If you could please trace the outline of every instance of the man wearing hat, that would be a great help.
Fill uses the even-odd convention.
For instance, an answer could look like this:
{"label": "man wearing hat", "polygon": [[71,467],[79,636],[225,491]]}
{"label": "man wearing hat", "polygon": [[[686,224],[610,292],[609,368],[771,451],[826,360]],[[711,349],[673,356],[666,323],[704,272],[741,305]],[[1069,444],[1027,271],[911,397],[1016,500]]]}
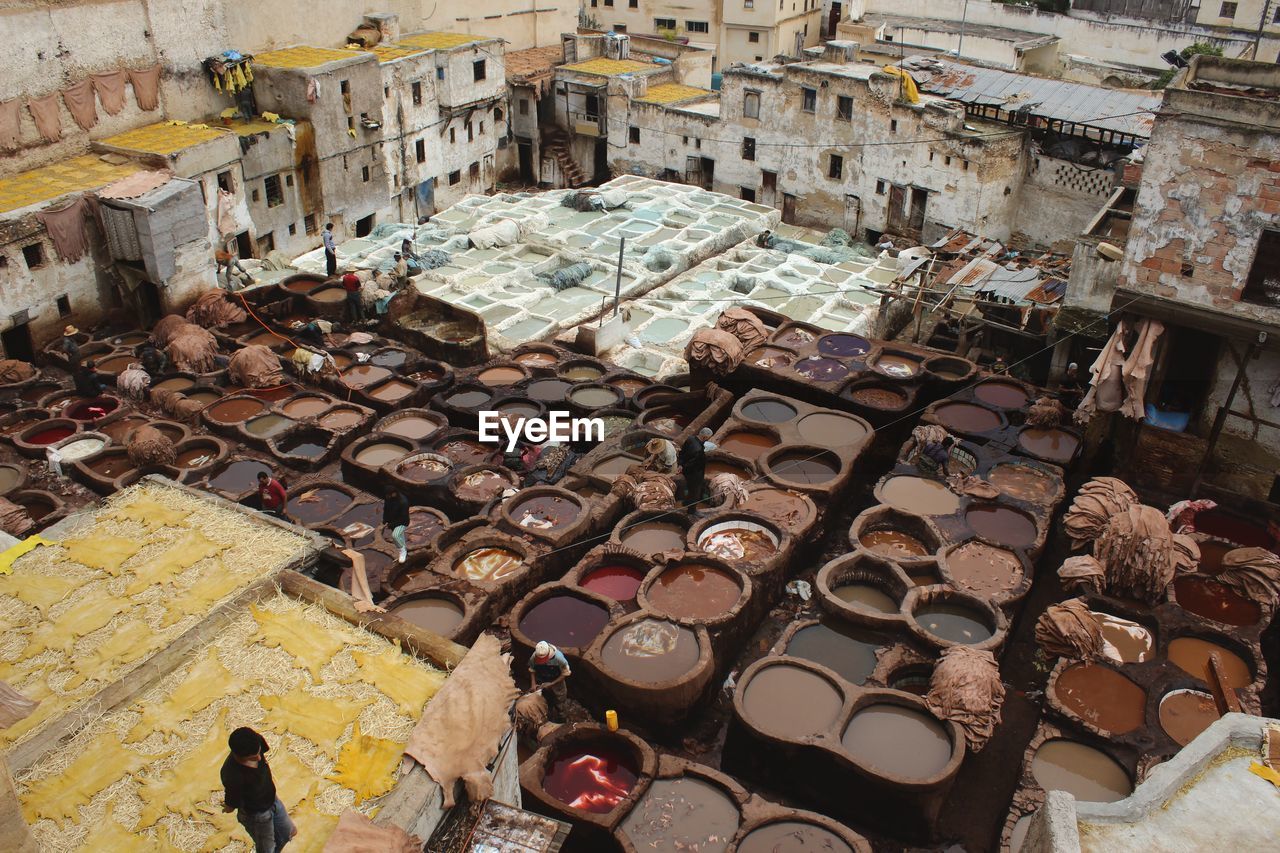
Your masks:
{"label": "man wearing hat", "polygon": [[544,641],[538,641],[528,664],[533,690],[541,690],[543,695],[547,700],[552,714],[556,714],[557,708],[562,715],[567,695],[565,682],[571,671],[567,660],[561,651],[551,643]]}
{"label": "man wearing hat", "polygon": [[229,735],[230,752],[221,769],[220,775],[224,790],[224,812],[236,811],[237,819],[250,835],[256,853],[278,853],[295,836],[297,831],[277,793],[273,778],[265,757],[269,747],[262,735],[249,727],[239,727]]}
{"label": "man wearing hat", "polygon": [[76,338],[80,331],[73,325],[67,325],[64,329],[64,333],[63,338],[59,341],[58,348],[63,351],[69,363],[73,365],[79,362],[80,356],[80,348]]}

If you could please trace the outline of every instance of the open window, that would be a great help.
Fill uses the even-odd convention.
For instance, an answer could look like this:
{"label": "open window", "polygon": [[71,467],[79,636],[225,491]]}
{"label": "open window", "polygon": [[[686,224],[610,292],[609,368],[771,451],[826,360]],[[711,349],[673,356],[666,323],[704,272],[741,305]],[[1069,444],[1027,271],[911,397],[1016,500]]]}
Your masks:
{"label": "open window", "polygon": [[1253,263],[1241,297],[1242,301],[1270,307],[1280,307],[1280,231],[1265,228],[1261,233]]}

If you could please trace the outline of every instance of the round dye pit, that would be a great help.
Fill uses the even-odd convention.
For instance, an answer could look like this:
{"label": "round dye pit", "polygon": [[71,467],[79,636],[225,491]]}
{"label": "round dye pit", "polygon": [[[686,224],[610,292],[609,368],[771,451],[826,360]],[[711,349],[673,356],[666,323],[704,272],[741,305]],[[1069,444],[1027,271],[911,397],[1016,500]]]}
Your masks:
{"label": "round dye pit", "polygon": [[105,452],[90,460],[85,463],[88,468],[99,476],[108,479],[114,479],[135,467],[125,452],[116,453]]}
{"label": "round dye pit", "polygon": [[980,643],[992,637],[994,632],[987,622],[987,617],[980,612],[962,605],[945,602],[923,604],[913,612],[915,620],[925,632],[936,638],[958,644],[969,645]]}
{"label": "round dye pit", "polygon": [[1220,645],[1195,637],[1180,637],[1170,642],[1168,650],[1168,659],[1182,670],[1195,677],[1208,682],[1209,654],[1216,653],[1221,660],[1224,679],[1228,686],[1238,689],[1246,687],[1253,681],[1253,676],[1247,663],[1236,654]]}
{"label": "round dye pit", "polygon": [[686,675],[698,662],[700,651],[697,635],[690,629],[660,619],[643,619],[619,629],[607,640],[602,650],[603,664],[619,677],[647,684],[652,684],[674,680]]}
{"label": "round dye pit", "polygon": [[323,486],[306,490],[289,500],[287,504],[287,513],[302,524],[315,524],[332,517],[347,508],[352,502],[351,496],[339,489]]}
{"label": "round dye pit", "polygon": [[962,588],[980,597],[996,597],[1006,594],[1018,586],[1024,576],[1021,564],[1017,556],[1012,552],[976,541],[971,541],[949,551],[945,558],[946,567],[955,583]]}
{"label": "round dye pit", "polygon": [[722,789],[703,780],[687,776],[674,779],[658,779],[653,782],[620,826],[620,831],[628,837],[637,849],[654,853],[684,853],[689,850],[704,853],[717,853],[727,850],[730,839],[736,834],[740,821],[738,806]]}
{"label": "round dye pit", "polygon": [[389,378],[393,375],[391,370],[374,364],[355,364],[341,371],[341,380],[346,387],[353,389],[362,389]]}
{"label": "round dye pit", "polygon": [[[58,448],[58,452],[64,461],[72,461],[85,458],[97,452],[107,445],[103,438],[90,436],[66,443]],[[0,466],[0,478],[8,470],[14,470]],[[0,481],[0,495],[6,490],[4,483]]]}
{"label": "round dye pit", "polygon": [[640,459],[624,454],[618,454],[606,457],[598,464],[592,468],[591,473],[595,476],[611,480],[622,474],[632,466],[640,464]]}
{"label": "round dye pit", "polygon": [[1037,537],[1037,528],[1034,520],[1023,513],[1013,509],[993,504],[970,505],[965,513],[965,521],[974,533],[991,542],[1013,548],[1025,548],[1035,544]]}
{"label": "round dye pit", "polygon": [[605,371],[599,366],[588,364],[576,364],[567,367],[560,372],[561,377],[571,382],[590,382],[598,380],[603,376]]}
{"label": "round dye pit", "polygon": [[854,685],[862,685],[873,673],[877,665],[876,643],[859,639],[851,634],[840,624],[831,620],[824,621],[798,630],[789,640],[785,649],[786,655],[811,661],[829,668]]}
{"label": "round dye pit", "polygon": [[975,387],[974,394],[976,398],[990,405],[1005,409],[1019,409],[1025,406],[1029,401],[1028,395],[1023,387],[1015,383],[999,380],[986,380]]}
{"label": "round dye pit", "polygon": [[443,529],[446,523],[437,513],[423,507],[413,507],[410,512],[410,522],[406,529],[406,544],[410,550],[425,546],[431,543]]}
{"label": "round dye pit", "polygon": [[164,390],[182,393],[194,387],[196,383],[194,379],[186,377],[179,376],[166,379],[152,386],[152,390]]}
{"label": "round dye pit", "polygon": [[883,353],[875,361],[874,367],[879,372],[897,379],[908,379],[917,375],[921,370],[921,361],[907,356],[890,353]]}
{"label": "round dye pit", "polygon": [[649,386],[649,382],[642,379],[627,377],[621,377],[607,381],[610,386],[617,389],[624,397],[630,398],[641,390]]}
{"label": "round dye pit", "polygon": [[621,604],[626,605],[634,603],[638,589],[644,577],[644,573],[632,566],[619,564],[601,566],[584,575],[579,583],[582,588],[606,597]]}
{"label": "round dye pit", "polygon": [[[218,392],[210,390],[192,391],[187,394],[186,398],[202,406],[207,406],[221,399],[222,395]],[[230,422],[240,422],[238,420]]]}
{"label": "round dye pit", "polygon": [[867,429],[861,421],[833,413],[818,412],[803,417],[797,424],[797,430],[801,438],[805,441],[821,447],[847,447],[855,445],[862,441],[867,435]]}
{"label": "round dye pit", "polygon": [[1218,575],[1223,569],[1222,561],[1226,554],[1235,549],[1235,545],[1215,540],[1206,540],[1198,543],[1200,550],[1200,558],[1198,566],[1198,572],[1205,575]]}
{"label": "round dye pit", "polygon": [[1046,791],[1059,790],[1071,793],[1079,800],[1087,802],[1114,802],[1129,796],[1133,788],[1127,772],[1113,759],[1102,751],[1078,742],[1062,739],[1050,739],[1038,748],[1032,760],[1032,774],[1038,784]]}
{"label": "round dye pit", "polygon": [[762,368],[771,369],[783,367],[790,365],[797,355],[789,350],[767,346],[762,346],[753,351],[751,358],[751,363]]}
{"label": "round dye pit", "polygon": [[879,587],[871,584],[854,582],[842,584],[832,589],[832,594],[842,601],[857,609],[872,613],[895,614],[899,612],[899,602],[892,597]]}
{"label": "round dye pit", "polygon": [[177,453],[174,464],[177,468],[186,469],[200,468],[210,464],[217,460],[219,453],[218,445],[200,443],[182,450]]}
{"label": "round dye pit", "polygon": [[998,429],[1001,424],[1001,416],[990,410],[974,404],[953,402],[938,406],[934,411],[935,418],[944,426],[955,431],[965,433],[980,433]]}
{"label": "round dye pit", "polygon": [[508,509],[508,513],[519,527],[538,530],[561,530],[573,523],[581,514],[583,510],[580,505],[565,497],[553,494],[543,494],[523,499]]}
{"label": "round dye pit", "polygon": [[1113,661],[1124,663],[1133,663],[1147,661],[1151,656],[1154,645],[1154,640],[1149,630],[1135,622],[1105,613],[1090,611],[1090,614],[1098,624],[1104,641],[1104,654]]}
{"label": "round dye pit", "polygon": [[528,397],[539,402],[556,403],[564,401],[566,395],[572,388],[572,383],[558,379],[541,379],[532,382],[528,385],[525,392]]}
{"label": "round dye pit", "polygon": [[448,636],[462,621],[465,612],[457,603],[450,599],[439,597],[424,597],[403,602],[391,608],[389,612],[419,627],[443,636]]}
{"label": "round dye pit", "polygon": [[408,353],[402,350],[392,348],[388,348],[373,353],[370,357],[370,363],[380,366],[395,369],[402,367],[407,361],[408,357]]}
{"label": "round dye pit", "polygon": [[296,423],[296,421],[278,414],[268,413],[244,422],[244,429],[251,434],[263,438],[268,438],[283,432]]}
{"label": "round dye pit", "polygon": [[382,383],[369,390],[370,397],[385,403],[396,403],[403,400],[418,390],[414,384],[400,379],[393,379]]}
{"label": "round dye pit", "polygon": [[[149,422],[148,418],[141,416],[127,416],[96,426],[97,431],[107,434],[115,443],[124,444],[127,436],[132,430]],[[0,427],[0,432],[7,431]]]}
{"label": "round dye pit", "polygon": [[1119,735],[1133,731],[1142,726],[1145,721],[1146,693],[1142,688],[1119,673],[1102,665],[1083,663],[1069,666],[1060,673],[1055,684],[1054,693],[1063,707],[1105,732]]}
{"label": "round dye pit", "polygon": [[740,430],[729,433],[722,438],[718,445],[720,449],[743,459],[756,460],[766,451],[778,445],[780,441],[775,437],[767,434]]}
{"label": "round dye pit", "polygon": [[134,356],[126,355],[115,356],[97,361],[94,365],[94,369],[101,372],[113,375],[119,374],[128,368],[129,364],[136,360]]}
{"label": "round dye pit", "polygon": [[330,526],[335,527],[354,541],[362,540],[372,535],[375,530],[381,525],[382,513],[382,505],[379,501],[354,505],[331,523]]}
{"label": "round dye pit", "polygon": [[770,531],[749,522],[727,522],[709,527],[699,538],[698,545],[701,550],[730,561],[743,560],[750,562],[762,562],[776,554],[778,549],[777,539]]}
{"label": "round dye pit", "polygon": [[908,395],[900,390],[879,386],[870,385],[854,389],[848,392],[849,400],[871,409],[892,411],[899,409],[906,405],[908,401]]}
{"label": "round dye pit", "polygon": [[950,760],[953,750],[950,738],[945,728],[933,717],[917,709],[891,704],[871,704],[857,711],[852,717],[841,738],[843,747],[859,764],[888,776],[916,781],[932,778],[944,769]]}
{"label": "round dye pit", "polygon": [[1026,428],[1020,432],[1018,439],[1019,445],[1029,453],[1052,462],[1065,463],[1072,459],[1079,445],[1079,438],[1072,433],[1057,429]]}
{"label": "round dye pit", "polygon": [[414,416],[405,416],[382,425],[381,432],[416,441],[420,441],[439,431],[439,424],[427,418]]}
{"label": "round dye pit", "polygon": [[367,444],[358,451],[354,457],[355,461],[364,466],[372,468],[378,468],[389,463],[394,462],[402,458],[410,451],[401,445],[389,442],[376,442]]}
{"label": "round dye pit", "polygon": [[806,523],[812,514],[809,505],[803,497],[782,489],[767,487],[752,490],[749,494],[747,501],[741,504],[741,509],[758,514],[790,530],[794,530]]}
{"label": "round dye pit", "polygon": [[514,361],[519,364],[531,368],[545,368],[554,366],[558,361],[556,356],[552,353],[536,351],[530,351],[515,356]]}
{"label": "round dye pit", "polygon": [[792,483],[819,486],[830,483],[838,477],[841,467],[839,458],[830,452],[798,449],[781,452],[769,458],[769,467],[774,476]]}
{"label": "round dye pit", "polygon": [[364,415],[360,410],[344,407],[334,407],[320,417],[318,424],[324,428],[336,431],[343,431],[354,427],[364,419]]}
{"label": "round dye pit", "polygon": [[454,565],[454,572],[457,576],[472,580],[496,581],[510,576],[519,570],[524,563],[521,554],[509,549],[500,547],[482,547],[469,552]]}
{"label": "round dye pit", "polygon": [[888,529],[863,532],[859,539],[860,544],[871,552],[894,559],[910,559],[928,556],[930,552],[925,543],[920,539],[904,531]]}
{"label": "round dye pit", "polygon": [[38,430],[24,439],[27,444],[42,446],[49,445],[67,438],[76,432],[76,427],[61,425],[55,425]]}
{"label": "round dye pit", "polygon": [[302,437],[286,441],[278,446],[279,451],[283,454],[309,459],[316,459],[324,455],[328,450],[327,446],[312,440],[308,437]]}
{"label": "round dye pit", "polygon": [[486,463],[494,454],[494,448],[473,440],[465,439],[457,439],[442,443],[435,449],[439,454],[448,458],[456,465],[472,465]]}
{"label": "round dye pit", "polygon": [[1186,746],[1220,717],[1212,694],[1196,690],[1182,689],[1173,691],[1162,698],[1159,707],[1159,721],[1162,728],[1179,746]]}
{"label": "round dye pit", "polygon": [[604,744],[571,748],[553,757],[542,780],[542,787],[550,796],[570,807],[593,813],[602,814],[612,811],[632,790],[637,780],[638,767],[630,753],[621,748]]}
{"label": "round dye pit", "polygon": [[1185,575],[1176,579],[1174,585],[1176,602],[1187,612],[1227,625],[1239,627],[1254,625],[1262,619],[1262,611],[1258,604],[1242,596],[1230,588],[1207,578]]}
{"label": "round dye pit", "polygon": [[817,344],[817,350],[821,355],[842,358],[862,358],[870,349],[870,343],[865,339],[856,335],[844,334],[830,334],[820,338]]}
{"label": "round dye pit", "polygon": [[98,397],[72,404],[66,407],[63,412],[63,416],[78,421],[91,421],[99,419],[116,410],[119,405],[119,401],[109,397]]}
{"label": "round dye pit", "polygon": [[224,400],[211,406],[206,410],[206,414],[209,419],[218,423],[225,424],[241,423],[266,411],[266,404],[257,399],[245,397]]}
{"label": "round dye pit", "polygon": [[1058,490],[1054,480],[1048,473],[1029,466],[1014,464],[1001,464],[996,466],[989,472],[987,479],[990,484],[1005,494],[1016,499],[1034,503],[1048,503]]}
{"label": "round dye pit", "polygon": [[775,343],[788,347],[798,347],[806,345],[813,342],[818,336],[807,329],[798,327],[793,327],[775,336]]}
{"label": "round dye pit", "polygon": [[569,400],[573,403],[584,408],[591,409],[605,408],[617,405],[621,402],[622,398],[619,392],[606,386],[588,386],[575,389],[569,394]]}
{"label": "round dye pit", "polygon": [[748,402],[741,406],[740,413],[742,418],[763,423],[783,423],[791,420],[796,416],[797,410],[792,406],[780,400],[762,399]]}
{"label": "round dye pit", "polygon": [[654,610],[670,617],[699,620],[710,620],[722,616],[738,603],[742,595],[742,584],[733,574],[712,566],[696,564],[676,565],[661,573],[645,593]]}
{"label": "round dye pit", "polygon": [[284,405],[282,411],[288,416],[296,418],[303,418],[317,416],[329,408],[330,402],[327,398],[316,395],[298,396]]}
{"label": "round dye pit", "polygon": [[546,641],[563,648],[585,648],[598,635],[610,618],[608,610],[600,605],[571,595],[559,594],[543,599],[525,612],[519,623],[519,630],[532,642]]}
{"label": "round dye pit", "polygon": [[853,849],[835,833],[818,825],[795,821],[777,821],[752,830],[738,844],[737,853],[854,853]]}
{"label": "round dye pit", "polygon": [[395,470],[397,475],[408,480],[419,483],[428,483],[446,476],[452,469],[451,463],[444,457],[433,454],[420,454],[400,462]]}
{"label": "round dye pit", "polygon": [[513,485],[508,479],[495,470],[484,469],[467,473],[459,477],[454,490],[459,498],[463,500],[484,503],[502,494],[505,490]]}
{"label": "round dye pit", "polygon": [[478,408],[488,403],[492,397],[489,392],[481,390],[461,390],[444,398],[445,403],[456,408]]}
{"label": "round dye pit", "polygon": [[670,551],[685,551],[686,531],[674,523],[655,521],[638,523],[621,532],[619,540],[622,545],[644,554],[655,554]]}
{"label": "round dye pit", "polygon": [[849,368],[835,358],[813,357],[802,359],[794,364],[793,368],[795,372],[810,380],[817,382],[834,382],[843,379],[849,375]]}
{"label": "round dye pit", "polygon": [[510,386],[527,378],[526,374],[518,368],[509,366],[495,366],[480,372],[476,377],[479,382],[491,387]]}
{"label": "round dye pit", "polygon": [[904,511],[922,515],[949,515],[958,511],[961,503],[960,498],[941,481],[911,476],[894,476],[885,481],[881,487],[881,496],[884,503]]}
{"label": "round dye pit", "polygon": [[834,684],[826,678],[802,667],[782,663],[769,665],[758,670],[746,686],[742,701],[743,714],[760,730],[777,737],[797,739],[826,732],[835,722],[843,705],[843,697]]}
{"label": "round dye pit", "polygon": [[687,415],[676,413],[668,413],[660,413],[650,417],[644,417],[643,422],[645,426],[669,436],[678,436],[689,423],[690,419]]}
{"label": "round dye pit", "polygon": [[16,466],[10,465],[0,464],[0,495],[6,494],[16,488],[23,479],[24,471]]}
{"label": "round dye pit", "polygon": [[240,460],[233,462],[216,475],[209,479],[208,484],[211,489],[233,494],[240,494],[257,488],[257,476],[260,472],[271,473],[271,468],[266,464],[252,460]]}

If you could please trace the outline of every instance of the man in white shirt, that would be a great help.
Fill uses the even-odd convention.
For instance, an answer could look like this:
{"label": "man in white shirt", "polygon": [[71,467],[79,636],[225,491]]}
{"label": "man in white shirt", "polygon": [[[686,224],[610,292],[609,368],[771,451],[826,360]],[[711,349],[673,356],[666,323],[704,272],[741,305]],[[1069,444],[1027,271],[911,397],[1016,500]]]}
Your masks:
{"label": "man in white shirt", "polygon": [[337,272],[337,264],[336,245],[333,233],[333,223],[330,222],[325,225],[322,236],[325,254],[326,266],[326,273],[328,277],[334,277]]}

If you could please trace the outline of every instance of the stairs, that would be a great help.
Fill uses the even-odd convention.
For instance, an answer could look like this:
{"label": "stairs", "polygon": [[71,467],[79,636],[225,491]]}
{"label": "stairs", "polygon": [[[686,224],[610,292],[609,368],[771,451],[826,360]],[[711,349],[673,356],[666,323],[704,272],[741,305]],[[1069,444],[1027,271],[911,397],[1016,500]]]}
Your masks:
{"label": "stairs", "polygon": [[569,141],[567,135],[558,129],[543,129],[542,142],[542,151],[555,159],[568,188],[577,188],[587,183],[588,178],[571,156],[569,149]]}

